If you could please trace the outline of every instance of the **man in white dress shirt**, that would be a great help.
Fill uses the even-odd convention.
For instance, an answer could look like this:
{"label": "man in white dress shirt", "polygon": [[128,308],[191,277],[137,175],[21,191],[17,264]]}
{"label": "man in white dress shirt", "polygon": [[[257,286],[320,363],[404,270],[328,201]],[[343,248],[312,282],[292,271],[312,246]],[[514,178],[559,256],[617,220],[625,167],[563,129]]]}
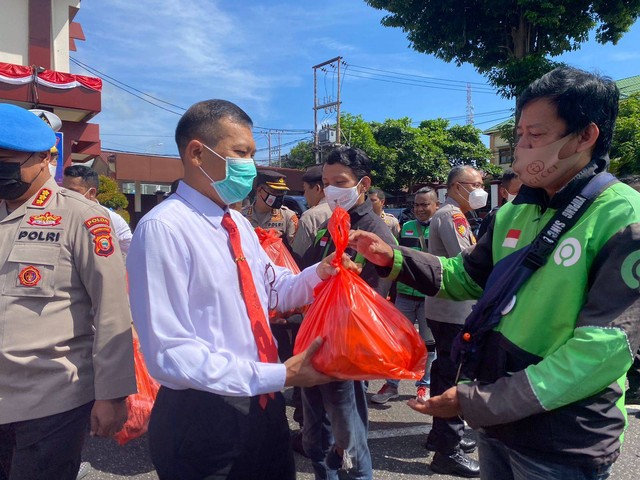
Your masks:
{"label": "man in white dress shirt", "polygon": [[[255,173],[252,121],[238,106],[224,100],[210,100],[194,104],[179,121],[175,139],[186,171],[176,193],[153,209],[137,226],[128,258],[132,313],[150,374],[162,385],[152,413],[149,430],[151,456],[160,479],[295,479],[295,472],[283,397],[280,392],[286,386],[306,386],[324,383],[332,380],[311,367],[311,357],[321,344],[320,338],[305,352],[289,359],[284,364],[262,362],[249,310],[261,310],[266,319],[269,304],[285,311],[313,301],[313,287],[336,271],[327,260],[296,275],[271,263],[262,248],[249,222],[229,205],[245,197],[251,187]],[[241,261],[249,265],[259,304],[247,305],[243,298],[246,293],[239,268]],[[243,255],[231,254],[233,241],[227,228],[230,218],[237,225]],[[266,393],[270,397],[263,406]]]}
{"label": "man in white dress shirt", "polygon": [[[99,203],[97,197],[99,186],[99,177],[97,172],[91,168],[83,165],[75,165],[65,168],[62,185],[63,187],[81,194],[90,200]],[[118,240],[119,245],[123,256],[126,257],[132,238],[132,233],[130,228],[125,219],[116,212],[108,208],[103,207],[107,212],[111,221],[113,232]]]}

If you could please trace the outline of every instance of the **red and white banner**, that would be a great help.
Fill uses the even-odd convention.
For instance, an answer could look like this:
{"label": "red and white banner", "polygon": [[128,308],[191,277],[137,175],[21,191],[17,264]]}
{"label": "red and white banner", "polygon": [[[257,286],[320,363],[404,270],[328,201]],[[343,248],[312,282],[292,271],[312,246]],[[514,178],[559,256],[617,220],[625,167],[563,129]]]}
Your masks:
{"label": "red and white banner", "polygon": [[[102,91],[102,81],[100,78],[78,75],[50,70],[45,70],[35,75],[35,81],[39,84],[52,88],[63,89],[69,89],[81,86],[91,90],[98,91]],[[0,62],[0,82],[18,85],[27,84],[34,81],[34,68],[30,66],[23,66]]]}

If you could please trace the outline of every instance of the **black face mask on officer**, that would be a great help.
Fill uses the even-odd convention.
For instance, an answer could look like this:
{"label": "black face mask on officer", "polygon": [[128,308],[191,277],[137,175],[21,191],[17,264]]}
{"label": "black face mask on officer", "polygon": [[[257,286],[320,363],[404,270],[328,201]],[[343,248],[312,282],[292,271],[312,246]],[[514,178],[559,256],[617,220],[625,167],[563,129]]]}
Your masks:
{"label": "black face mask on officer", "polygon": [[283,206],[284,195],[274,195],[267,192],[263,190],[266,194],[266,198],[261,195],[261,197],[265,204],[274,209],[279,209]]}
{"label": "black face mask on officer", "polygon": [[21,178],[21,168],[33,155],[32,153],[23,163],[15,162],[0,162],[0,199],[9,200],[14,200],[24,195],[31,186],[31,182],[24,182]]}

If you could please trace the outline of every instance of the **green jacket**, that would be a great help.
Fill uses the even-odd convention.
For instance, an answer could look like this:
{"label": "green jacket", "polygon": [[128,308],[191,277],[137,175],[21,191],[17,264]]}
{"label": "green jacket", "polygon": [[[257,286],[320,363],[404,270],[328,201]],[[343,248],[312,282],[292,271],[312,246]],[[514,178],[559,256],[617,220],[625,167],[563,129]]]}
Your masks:
{"label": "green jacket", "polygon": [[[554,461],[590,467],[611,464],[618,457],[626,421],[624,402],[624,380],[640,342],[640,194],[620,182],[603,191],[573,227],[565,233],[547,261],[518,291],[514,307],[506,313],[490,337],[478,381],[458,385],[458,397],[465,420],[474,428],[479,427],[508,446],[525,454]],[[560,205],[581,190],[586,179],[576,179],[550,200],[542,190],[523,187],[517,201],[503,206],[478,244],[454,258],[432,257],[399,247],[391,275],[431,295],[458,300],[478,298],[494,265],[507,255],[531,243]]]}
{"label": "green jacket", "polygon": [[[399,245],[415,249],[419,251],[426,252],[428,248],[429,228],[429,224],[424,225],[416,220],[411,220],[403,223],[398,240]],[[416,289],[404,284],[405,283],[397,282],[397,293],[418,298],[424,298],[425,295],[421,293]]]}

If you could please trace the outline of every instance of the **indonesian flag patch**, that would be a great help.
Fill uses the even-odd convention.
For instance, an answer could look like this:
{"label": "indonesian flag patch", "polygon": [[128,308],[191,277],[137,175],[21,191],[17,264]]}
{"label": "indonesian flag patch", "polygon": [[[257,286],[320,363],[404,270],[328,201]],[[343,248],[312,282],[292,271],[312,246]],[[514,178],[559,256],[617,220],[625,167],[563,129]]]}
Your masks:
{"label": "indonesian flag patch", "polygon": [[517,244],[521,234],[521,230],[510,229],[507,234],[502,246],[506,248],[515,248]]}

